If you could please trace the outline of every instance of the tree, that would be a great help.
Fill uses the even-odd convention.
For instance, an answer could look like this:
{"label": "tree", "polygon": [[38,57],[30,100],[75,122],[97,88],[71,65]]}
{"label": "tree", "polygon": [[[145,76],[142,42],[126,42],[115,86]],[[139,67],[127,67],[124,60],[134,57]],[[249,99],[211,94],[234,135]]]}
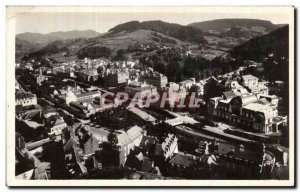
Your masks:
{"label": "tree", "polygon": [[128,60],[128,56],[126,55],[126,51],[123,49],[119,49],[116,54],[116,55],[113,59],[113,60],[120,61],[127,61]]}
{"label": "tree", "polygon": [[107,137],[109,143],[113,145],[111,146],[113,146],[117,145],[118,141],[118,139],[115,133],[111,132],[110,132]]}
{"label": "tree", "polygon": [[111,56],[111,52],[112,52],[110,48],[106,47],[95,46],[93,47],[85,47],[79,50],[77,54],[78,58],[81,59],[85,58],[85,57],[93,59],[98,58],[104,57],[107,58]]}

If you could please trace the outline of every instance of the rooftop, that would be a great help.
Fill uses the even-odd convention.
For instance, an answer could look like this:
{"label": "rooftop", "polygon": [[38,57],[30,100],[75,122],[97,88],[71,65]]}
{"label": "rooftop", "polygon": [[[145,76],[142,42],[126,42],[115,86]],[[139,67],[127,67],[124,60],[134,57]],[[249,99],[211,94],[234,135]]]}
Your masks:
{"label": "rooftop", "polygon": [[195,161],[193,156],[188,154],[182,154],[179,153],[175,154],[169,162],[172,164],[176,165],[183,166],[187,167],[192,166]]}
{"label": "rooftop", "polygon": [[244,75],[241,77],[245,80],[252,79],[256,79],[258,78],[252,75]]}
{"label": "rooftop", "polygon": [[254,111],[264,112],[268,111],[272,111],[272,107],[269,106],[264,104],[258,103],[251,103],[243,107],[246,109],[248,109]]}
{"label": "rooftop", "polygon": [[28,92],[17,92],[16,95],[15,94],[17,100],[26,99],[35,97],[35,95]]}

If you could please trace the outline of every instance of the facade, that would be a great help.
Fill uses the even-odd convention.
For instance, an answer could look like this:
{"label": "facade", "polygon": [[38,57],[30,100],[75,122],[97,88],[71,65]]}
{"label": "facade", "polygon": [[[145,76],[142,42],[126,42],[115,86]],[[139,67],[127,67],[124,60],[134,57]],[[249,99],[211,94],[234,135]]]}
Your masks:
{"label": "facade", "polygon": [[188,92],[191,88],[195,83],[195,79],[193,78],[186,80],[179,83],[180,86],[184,88],[185,88]]}
{"label": "facade", "polygon": [[174,153],[178,153],[178,145],[177,141],[178,141],[177,137],[173,134],[170,134],[170,132],[166,138],[163,143],[159,144],[157,142],[154,155],[157,156],[161,156],[165,159],[166,159],[173,156]]}
{"label": "facade", "polygon": [[[116,131],[116,136],[118,141],[117,145],[119,148],[119,161],[120,165],[125,165],[125,163],[130,152],[135,146],[139,146],[143,137],[143,129],[138,126],[133,126],[126,131],[120,130]],[[107,136],[108,138],[109,132],[107,129],[90,127],[89,132],[94,136],[92,137],[96,138],[99,144],[103,142],[104,142],[108,141]]]}
{"label": "facade", "polygon": [[126,82],[129,78],[129,77],[128,73],[120,71],[116,71],[118,72],[108,74],[105,78],[105,81],[108,86],[116,86],[121,84],[125,84]]}
{"label": "facade", "polygon": [[36,83],[40,85],[43,81],[47,80],[47,77],[42,74],[42,70],[40,68],[39,70],[39,74],[38,74],[34,76],[36,80]]}
{"label": "facade", "polygon": [[21,150],[25,149],[26,145],[25,140],[23,136],[17,132],[16,132],[15,136],[16,134],[16,148],[20,150]]}
{"label": "facade", "polygon": [[125,88],[125,92],[126,92],[131,96],[139,95],[142,99],[143,98],[153,95],[157,93],[157,88],[155,86],[149,85],[148,84],[139,82],[133,81],[132,82],[128,81],[127,86]]}
{"label": "facade", "polygon": [[64,73],[65,69],[64,66],[55,66],[57,67],[53,67],[52,70],[52,74],[57,75],[59,73]]}
{"label": "facade", "polygon": [[99,75],[97,69],[87,69],[85,70],[84,70],[80,72],[79,72],[78,76],[85,81],[90,82],[94,82],[98,80]]}
{"label": "facade", "polygon": [[64,121],[63,117],[60,116],[57,112],[53,111],[54,112],[48,112],[44,114],[44,124],[48,131],[48,134],[51,135],[60,135],[62,134],[62,130],[66,128],[67,126],[66,122]]}
{"label": "facade", "polygon": [[269,174],[272,170],[274,166],[275,161],[275,157],[272,152],[265,150],[265,146],[261,147],[258,147],[258,149],[254,150],[246,148],[242,145],[232,145],[225,143],[218,143],[214,148],[214,153],[218,159],[218,163],[222,168],[226,170],[225,173],[226,176],[234,175],[239,177],[237,178],[247,178],[260,177],[264,174]]}
{"label": "facade", "polygon": [[24,92],[20,91],[18,92],[17,92],[15,96],[16,98],[16,105],[22,105],[24,108],[24,106],[37,105],[37,100],[36,95],[28,92]]}
{"label": "facade", "polygon": [[248,87],[249,92],[250,92],[256,95],[260,94],[263,95],[268,95],[268,87],[258,82],[259,79],[256,77],[252,75],[246,75],[242,76],[242,83],[247,89]]}
{"label": "facade", "polygon": [[125,132],[126,131],[122,131],[118,134],[117,135],[119,150],[120,165],[125,165],[125,163],[130,152],[135,146],[139,146],[143,136],[143,132],[141,128],[137,126],[133,126],[135,127],[132,127],[128,130]]}
{"label": "facade", "polygon": [[72,91],[70,89],[67,93],[65,98],[66,104],[69,104],[71,102],[78,102],[86,100],[93,99],[96,97],[101,95],[102,94],[98,91],[92,91],[76,94]]}
{"label": "facade", "polygon": [[166,87],[166,86],[168,82],[168,78],[164,75],[157,72],[150,72],[152,73],[147,74],[149,73],[143,74],[145,75],[140,76],[140,81],[142,82],[146,82],[148,84],[153,85],[159,88],[161,88]]}
{"label": "facade", "polygon": [[254,86],[258,86],[258,78],[252,75],[243,75],[242,78],[244,87],[245,86],[250,87]]}
{"label": "facade", "polygon": [[263,133],[267,133],[278,132],[278,123],[276,122],[278,118],[278,111],[276,107],[268,102],[264,102],[264,98],[257,98],[254,94],[237,95],[232,92],[224,92],[222,97],[211,98],[208,104],[208,112],[211,117],[219,120],[227,122],[238,127],[242,127],[247,130],[257,132]]}

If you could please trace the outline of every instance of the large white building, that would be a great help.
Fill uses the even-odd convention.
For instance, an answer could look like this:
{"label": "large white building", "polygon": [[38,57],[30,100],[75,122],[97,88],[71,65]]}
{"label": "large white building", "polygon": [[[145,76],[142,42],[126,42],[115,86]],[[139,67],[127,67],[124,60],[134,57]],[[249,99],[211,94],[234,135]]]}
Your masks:
{"label": "large white building", "polygon": [[[141,141],[143,137],[143,129],[138,126],[133,126],[126,131],[122,130],[119,130],[115,132],[118,141],[117,146],[119,146],[119,158],[120,164],[124,165],[130,152],[135,146],[139,146]],[[107,142],[109,138],[107,138],[110,133],[108,129],[104,128],[96,127],[89,127],[89,133],[90,131],[97,140],[98,140],[99,144],[103,142]]]}
{"label": "large white building", "polygon": [[239,128],[242,128],[251,131],[263,133],[267,133],[278,132],[278,126],[282,124],[286,124],[287,118],[285,117],[278,116],[278,112],[277,107],[272,101],[268,101],[265,97],[257,97],[256,95],[248,93],[241,95],[237,95],[232,91],[223,92],[222,97],[211,98],[208,104],[208,112],[210,116],[214,119],[226,122]]}
{"label": "large white building", "polygon": [[155,71],[154,72],[152,68],[148,68],[145,73],[140,76],[140,81],[144,81],[148,84],[153,85],[159,88],[161,88],[166,87],[166,86],[168,82],[168,78],[164,75]]}
{"label": "large white building", "polygon": [[125,88],[125,93],[126,91],[129,95],[134,97],[136,95],[140,97],[140,98],[144,98],[155,94],[157,93],[157,88],[155,86],[149,85],[148,84],[135,81],[128,81],[128,82]]}
{"label": "large white building", "polygon": [[249,92],[250,92],[256,95],[268,95],[269,92],[268,87],[258,82],[259,79],[256,77],[252,75],[245,75],[243,76],[242,77],[242,84],[246,87],[248,88]]}

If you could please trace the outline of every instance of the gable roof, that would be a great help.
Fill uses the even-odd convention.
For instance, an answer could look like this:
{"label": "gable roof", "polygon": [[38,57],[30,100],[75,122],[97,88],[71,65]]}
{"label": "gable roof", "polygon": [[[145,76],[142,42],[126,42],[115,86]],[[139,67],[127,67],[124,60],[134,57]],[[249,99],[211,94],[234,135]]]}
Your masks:
{"label": "gable roof", "polygon": [[64,149],[64,151],[66,151],[70,150],[73,146],[73,145],[77,145],[78,143],[76,140],[71,137],[63,147]]}
{"label": "gable roof", "polygon": [[257,103],[265,105],[267,105],[271,104],[266,98],[262,98],[258,100]]}
{"label": "gable roof", "polygon": [[238,96],[232,91],[225,91],[227,92],[223,92],[223,96],[224,95],[226,100],[229,99],[234,98],[232,97]]}
{"label": "gable roof", "polygon": [[153,146],[155,144],[156,140],[154,137],[144,136],[143,136],[141,141],[140,146],[143,150],[149,151],[152,145]]}
{"label": "gable roof", "polygon": [[186,154],[187,155],[178,153],[176,154],[175,154],[171,160],[169,162],[172,164],[182,166],[188,167],[192,165],[195,161],[196,160],[194,160],[192,155]]}
{"label": "gable roof", "polygon": [[36,97],[34,94],[27,92],[19,92],[21,91],[18,92],[15,94],[16,100],[28,99],[31,98],[29,99]]}

